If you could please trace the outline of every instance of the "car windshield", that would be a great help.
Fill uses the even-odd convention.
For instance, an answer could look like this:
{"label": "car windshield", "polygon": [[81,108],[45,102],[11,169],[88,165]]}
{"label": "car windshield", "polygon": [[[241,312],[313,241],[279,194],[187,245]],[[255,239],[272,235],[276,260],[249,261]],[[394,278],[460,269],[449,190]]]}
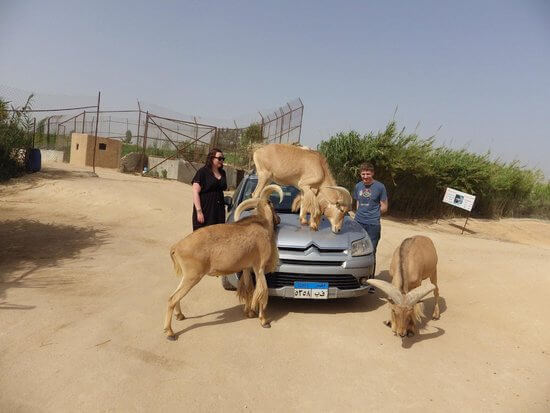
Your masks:
{"label": "car windshield", "polygon": [[[284,186],[284,185],[280,187],[283,189],[284,197],[283,201],[279,204],[279,197],[277,193],[273,193],[270,195],[270,199],[274,206],[277,212],[286,213],[290,213],[293,200],[299,192],[299,190],[292,186]],[[246,183],[244,189],[242,197],[240,202],[250,198],[253,192],[257,185],[257,179],[249,179]]]}

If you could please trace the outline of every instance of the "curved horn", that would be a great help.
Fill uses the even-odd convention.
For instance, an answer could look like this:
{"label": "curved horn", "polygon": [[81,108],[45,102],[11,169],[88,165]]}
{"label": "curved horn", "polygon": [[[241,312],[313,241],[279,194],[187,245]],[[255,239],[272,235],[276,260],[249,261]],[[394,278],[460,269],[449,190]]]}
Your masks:
{"label": "curved horn", "polygon": [[240,216],[240,215],[243,211],[251,209],[256,208],[261,199],[259,198],[251,198],[253,199],[248,199],[239,204],[236,209],[234,215],[234,220],[235,222],[239,220]]}
{"label": "curved horn", "polygon": [[351,206],[352,202],[352,197],[349,191],[345,188],[341,186],[327,186],[324,188],[328,188],[336,190],[342,194],[344,198],[347,205]]}
{"label": "curved horn", "polygon": [[402,302],[404,297],[400,290],[392,284],[386,281],[375,279],[368,279],[367,283],[376,287],[383,291],[393,303],[400,305]]}
{"label": "curved horn", "polygon": [[431,292],[435,290],[436,286],[431,283],[428,283],[415,288],[407,293],[405,297],[405,305],[412,306],[414,305]]}
{"label": "curved horn", "polygon": [[268,200],[269,197],[271,193],[276,192],[278,193],[279,197],[279,203],[281,203],[284,198],[284,194],[281,187],[278,185],[273,184],[265,187],[260,194],[260,198],[263,199]]}

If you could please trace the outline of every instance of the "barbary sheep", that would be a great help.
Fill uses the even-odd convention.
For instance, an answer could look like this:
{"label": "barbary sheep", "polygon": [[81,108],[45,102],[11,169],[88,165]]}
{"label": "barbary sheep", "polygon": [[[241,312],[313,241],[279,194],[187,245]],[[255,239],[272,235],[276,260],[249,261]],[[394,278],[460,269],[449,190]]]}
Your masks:
{"label": "barbary sheep", "polygon": [[[438,319],[440,315],[439,304],[439,289],[437,285],[437,263],[438,259],[435,247],[431,239],[425,236],[416,236],[405,239],[395,251],[393,255],[390,267],[390,274],[392,278],[392,283],[381,280],[373,279],[366,281],[370,284],[380,289],[387,295],[391,310],[391,320],[384,323],[391,327],[393,332],[401,337],[412,335],[418,331],[418,325],[423,315],[423,310],[421,300],[433,290],[435,299],[433,319]],[[430,283],[421,285],[422,280],[430,278]]]}
{"label": "barbary sheep", "polygon": [[258,183],[252,197],[258,197],[265,186],[271,181],[284,185],[292,185],[300,189],[301,195],[296,198],[293,205],[296,211],[300,207],[300,221],[303,225],[307,225],[307,213],[311,213],[309,225],[312,230],[318,230],[321,217],[323,214],[330,220],[332,232],[338,233],[341,229],[344,217],[351,209],[353,200],[347,189],[336,185],[325,157],[320,153],[311,149],[288,144],[269,144],[260,147],[252,154],[258,177]]}
{"label": "barbary sheep", "polygon": [[[176,337],[171,327],[171,321],[174,308],[178,321],[185,318],[181,311],[180,301],[205,275],[220,276],[243,271],[244,281],[247,285],[239,286],[238,296],[247,300],[245,304],[245,312],[249,317],[254,309],[259,308],[258,315],[262,327],[271,327],[265,316],[268,295],[265,274],[274,270],[278,262],[278,251],[275,238],[275,229],[280,220],[268,198],[272,192],[277,192],[281,202],[284,196],[282,189],[277,185],[268,185],[262,192],[260,198],[247,200],[239,204],[234,214],[237,220],[242,211],[253,208],[257,209],[256,215],[249,216],[237,222],[213,225],[201,228],[185,237],[171,247],[170,254],[176,274],[182,276],[182,280],[169,299],[164,326],[164,330],[169,340],[175,340]],[[257,277],[255,288],[249,281],[251,268]]]}

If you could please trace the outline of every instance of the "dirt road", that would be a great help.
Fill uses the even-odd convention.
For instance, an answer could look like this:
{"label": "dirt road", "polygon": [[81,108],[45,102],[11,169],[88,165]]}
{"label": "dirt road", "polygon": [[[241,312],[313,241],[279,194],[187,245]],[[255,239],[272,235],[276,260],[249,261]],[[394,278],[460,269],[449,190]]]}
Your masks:
{"label": "dirt road", "polygon": [[[181,333],[177,342],[166,341],[162,326],[167,299],[177,284],[167,252],[171,244],[191,231],[191,191],[189,185],[99,170],[96,178],[86,170],[59,164],[48,164],[41,172],[0,185],[0,411],[156,411],[174,409],[181,411],[417,411],[550,412],[550,223],[532,220],[470,221],[464,236],[456,226],[464,221],[413,224],[384,220],[378,259],[381,276],[386,276],[392,251],[404,237],[424,233],[434,239],[440,259],[441,320],[428,321],[418,337],[400,340],[382,323],[389,311],[377,294],[350,300],[311,302],[270,299],[268,310],[273,328],[263,330],[256,319],[245,319],[234,293],[222,290],[219,279],[206,278],[181,302],[186,321],[174,321],[174,330]],[[430,314],[434,301],[427,300],[426,312]]]}

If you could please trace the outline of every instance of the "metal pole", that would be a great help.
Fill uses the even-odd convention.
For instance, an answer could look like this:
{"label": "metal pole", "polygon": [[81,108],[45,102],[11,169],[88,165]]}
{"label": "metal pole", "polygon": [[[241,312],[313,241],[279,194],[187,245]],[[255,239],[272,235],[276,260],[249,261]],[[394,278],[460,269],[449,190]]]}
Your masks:
{"label": "metal pole", "polygon": [[282,108],[279,108],[279,110],[282,115],[283,116],[279,117],[280,121],[279,141],[279,143],[281,143],[283,128],[284,118],[284,114]]}
{"label": "metal pole", "polygon": [[464,231],[470,216],[471,212],[470,211],[466,219],[464,226],[463,226],[461,234],[463,234]]}
{"label": "metal pole", "polygon": [[139,110],[138,119],[137,137],[136,140],[136,149],[137,149],[139,145],[140,135],[140,131],[141,115],[142,111],[140,106],[139,101],[137,101]]}
{"label": "metal pole", "polygon": [[83,112],[83,117],[82,126],[81,133],[84,134],[85,125],[86,111]]}
{"label": "metal pole", "polygon": [[290,111],[289,114],[289,122],[287,134],[287,143],[289,143],[290,134],[292,122],[292,117],[293,111],[290,105],[290,104],[287,103],[287,107],[288,106]]}
{"label": "metal pole", "polygon": [[301,106],[301,111],[300,122],[298,138],[298,143],[300,143],[301,137],[301,131],[303,118],[304,106],[300,98],[299,99]]}
{"label": "metal pole", "polygon": [[140,167],[141,173],[143,171],[145,156],[146,147],[147,143],[147,136],[148,128],[149,114],[147,110],[146,115],[146,117],[144,130],[143,145],[142,156],[140,162]]}
{"label": "metal pole", "polygon": [[33,135],[32,146],[34,149],[35,144],[36,128],[36,118],[33,118]]}
{"label": "metal pole", "polygon": [[97,107],[96,116],[96,123],[95,132],[94,143],[93,162],[93,171],[95,175],[95,164],[96,150],[97,142],[98,122],[99,118],[100,98],[100,94],[101,92],[99,90],[98,95]]}
{"label": "metal pole", "polygon": [[438,219],[437,217],[436,222],[436,226],[438,223],[438,222],[442,215],[443,203],[440,204]]}

